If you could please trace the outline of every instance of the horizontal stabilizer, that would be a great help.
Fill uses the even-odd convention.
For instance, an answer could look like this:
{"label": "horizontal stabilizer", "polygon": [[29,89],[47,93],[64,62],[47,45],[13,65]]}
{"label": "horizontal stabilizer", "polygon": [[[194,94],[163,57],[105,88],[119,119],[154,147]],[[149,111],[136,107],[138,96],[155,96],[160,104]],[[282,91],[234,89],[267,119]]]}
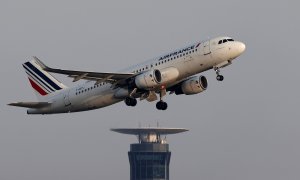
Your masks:
{"label": "horizontal stabilizer", "polygon": [[14,106],[28,108],[34,108],[38,109],[39,108],[43,108],[51,105],[51,103],[45,102],[18,102],[14,103],[11,103],[7,105]]}

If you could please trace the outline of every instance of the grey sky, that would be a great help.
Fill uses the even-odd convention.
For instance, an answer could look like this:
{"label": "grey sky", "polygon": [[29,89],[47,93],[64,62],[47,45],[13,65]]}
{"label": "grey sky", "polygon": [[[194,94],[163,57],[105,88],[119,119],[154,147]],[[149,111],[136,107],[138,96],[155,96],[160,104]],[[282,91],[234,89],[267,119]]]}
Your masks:
{"label": "grey sky", "polygon": [[[171,180],[187,179],[260,180],[264,179],[280,180],[285,179],[296,180],[300,178],[300,168],[299,75],[298,70],[300,65],[298,53],[299,12],[296,12],[296,1],[273,2],[256,0],[243,2],[238,0],[222,1],[114,1],[18,1],[2,0],[0,4],[0,48],[1,66],[0,143],[0,180],[45,180],[84,179],[93,180],[106,179],[110,180],[129,179],[129,166],[127,154],[129,143],[137,142],[135,138],[110,132],[108,128],[127,127],[136,127],[140,123],[144,125],[155,125],[157,121],[163,126],[189,128],[189,132],[168,137],[172,152],[171,167]],[[217,82],[213,71],[203,73],[209,79],[209,89],[202,94],[191,96],[169,96],[165,99],[169,104],[169,109],[165,112],[157,111],[154,103],[140,102],[136,108],[129,108],[122,103],[102,109],[82,113],[42,116],[27,116],[25,109],[6,107],[7,103],[18,100],[34,101],[35,97],[22,68],[21,64],[35,54],[48,65],[69,69],[101,71],[115,71],[200,40],[225,34],[247,44],[247,51],[230,66],[221,71],[225,78],[224,82]],[[55,76],[68,85],[72,85],[71,80],[63,76]]]}

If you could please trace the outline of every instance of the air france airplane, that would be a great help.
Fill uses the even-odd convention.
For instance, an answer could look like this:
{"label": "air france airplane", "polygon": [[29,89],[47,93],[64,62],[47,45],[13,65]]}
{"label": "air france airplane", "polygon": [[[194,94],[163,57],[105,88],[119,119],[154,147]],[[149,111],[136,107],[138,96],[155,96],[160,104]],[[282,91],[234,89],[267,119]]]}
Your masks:
{"label": "air france airplane", "polygon": [[[221,82],[224,78],[220,73],[220,69],[231,64],[233,60],[242,54],[245,50],[245,44],[228,37],[218,37],[204,42],[199,42],[136,65],[115,73],[90,72],[86,71],[65,70],[48,67],[35,56],[32,60],[23,64],[26,73],[30,83],[36,94],[39,102],[21,102],[11,103],[8,105],[29,108],[26,114],[50,114],[75,112],[91,110],[100,108],[124,101],[127,106],[136,106],[137,102],[137,98],[150,102],[158,100],[155,107],[159,110],[166,110],[169,105],[162,99],[167,93],[179,95],[183,94],[188,95],[192,95],[200,93],[206,90],[208,86],[207,77],[196,74],[212,69],[216,72],[216,79]],[[81,80],[87,80],[84,83],[71,88],[67,87],[48,73],[54,73],[63,74],[73,78],[73,82]]]}

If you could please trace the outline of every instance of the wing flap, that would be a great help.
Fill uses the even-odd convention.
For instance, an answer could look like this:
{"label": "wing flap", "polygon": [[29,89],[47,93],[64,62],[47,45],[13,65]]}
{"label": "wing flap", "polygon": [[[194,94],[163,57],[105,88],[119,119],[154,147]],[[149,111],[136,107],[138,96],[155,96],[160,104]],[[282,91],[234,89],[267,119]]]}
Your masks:
{"label": "wing flap", "polygon": [[14,103],[11,103],[7,105],[14,106],[28,108],[43,108],[51,105],[51,103],[45,102],[18,102]]}

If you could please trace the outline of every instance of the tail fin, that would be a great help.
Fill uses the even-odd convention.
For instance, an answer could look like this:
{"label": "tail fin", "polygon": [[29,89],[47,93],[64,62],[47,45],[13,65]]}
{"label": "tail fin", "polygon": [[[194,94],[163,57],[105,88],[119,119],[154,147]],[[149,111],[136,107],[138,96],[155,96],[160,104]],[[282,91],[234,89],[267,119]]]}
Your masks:
{"label": "tail fin", "polygon": [[36,95],[39,100],[45,100],[48,95],[59,90],[67,88],[67,86],[66,86],[60,82],[47,72],[43,70],[43,67],[41,67],[41,61],[34,57],[34,60],[29,61],[23,64],[23,66],[28,77],[30,83],[35,92]]}

